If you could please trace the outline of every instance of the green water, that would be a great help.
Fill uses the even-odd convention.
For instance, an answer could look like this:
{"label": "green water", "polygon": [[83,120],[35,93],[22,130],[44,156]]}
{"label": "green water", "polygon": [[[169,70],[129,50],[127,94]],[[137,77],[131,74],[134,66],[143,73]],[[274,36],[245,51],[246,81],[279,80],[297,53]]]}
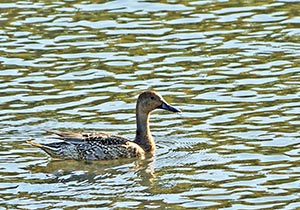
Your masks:
{"label": "green water", "polygon": [[[300,209],[300,145],[299,131],[300,95],[300,2],[291,0],[267,1],[121,1],[49,1],[36,1],[0,2],[0,208],[7,209],[228,209]],[[180,115],[156,110],[151,117],[151,128],[158,148],[154,157],[143,160],[135,159],[85,163],[81,162],[52,160],[42,151],[27,144],[26,139],[32,139],[37,142],[53,142],[42,130],[47,129],[82,131],[101,131],[124,135],[133,139],[135,132],[135,104],[138,94],[146,89],[153,89],[161,93],[166,100],[184,111]]]}

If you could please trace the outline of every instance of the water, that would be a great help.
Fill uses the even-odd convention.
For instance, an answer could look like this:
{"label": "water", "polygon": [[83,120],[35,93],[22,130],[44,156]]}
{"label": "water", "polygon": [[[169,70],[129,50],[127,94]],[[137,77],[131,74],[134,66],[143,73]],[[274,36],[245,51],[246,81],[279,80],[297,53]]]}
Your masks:
{"label": "water", "polygon": [[[24,1],[0,3],[0,178],[0,204],[3,209],[178,209],[294,209],[300,207],[299,181],[300,175],[300,140],[298,131],[300,106],[300,58],[299,1],[287,0],[257,2],[253,1],[121,1],[41,1],[33,2]],[[52,141],[42,130],[47,129],[82,131],[104,131],[134,137],[135,127],[135,102],[138,94],[145,89],[154,89],[161,93],[168,102],[184,111],[181,115],[160,111],[153,112],[151,119],[151,127],[158,147],[155,157],[144,160],[133,159],[112,161],[84,162],[51,160],[45,153],[26,144],[28,138],[42,143]]]}

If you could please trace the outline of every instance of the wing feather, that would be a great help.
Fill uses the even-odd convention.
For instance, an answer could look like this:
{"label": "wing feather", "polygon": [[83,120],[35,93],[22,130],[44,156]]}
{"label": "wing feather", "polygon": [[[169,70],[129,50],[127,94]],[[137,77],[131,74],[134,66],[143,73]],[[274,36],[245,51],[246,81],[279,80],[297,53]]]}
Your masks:
{"label": "wing feather", "polygon": [[90,144],[101,145],[115,145],[126,144],[126,142],[130,141],[131,143],[130,139],[120,136],[108,133],[101,132],[91,133],[84,133],[66,132],[62,132],[54,130],[44,130],[48,133],[57,135],[56,139],[59,139],[68,142],[76,143],[89,142]]}

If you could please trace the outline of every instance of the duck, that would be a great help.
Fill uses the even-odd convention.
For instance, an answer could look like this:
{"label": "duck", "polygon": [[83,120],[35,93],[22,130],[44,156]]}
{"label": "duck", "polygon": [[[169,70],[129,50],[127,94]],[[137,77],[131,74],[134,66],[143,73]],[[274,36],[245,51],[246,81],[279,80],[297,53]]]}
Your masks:
{"label": "duck", "polygon": [[157,91],[149,90],[141,93],[138,97],[136,105],[136,134],[134,140],[132,140],[126,137],[109,133],[102,132],[88,133],[64,132],[53,130],[45,130],[47,133],[54,134],[56,139],[61,140],[53,143],[37,143],[29,139],[27,143],[44,151],[53,158],[61,159],[86,160],[106,160],[124,158],[145,158],[145,155],[150,154],[154,154],[156,149],[155,142],[150,130],[149,120],[151,112],[157,109],[161,109],[176,113],[182,112],[181,110],[172,106],[164,100],[162,96]]}

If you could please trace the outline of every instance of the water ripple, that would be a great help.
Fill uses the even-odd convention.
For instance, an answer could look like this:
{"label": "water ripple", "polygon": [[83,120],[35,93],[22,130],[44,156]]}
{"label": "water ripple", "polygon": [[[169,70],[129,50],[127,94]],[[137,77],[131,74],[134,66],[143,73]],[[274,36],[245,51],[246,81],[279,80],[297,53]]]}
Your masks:
{"label": "water ripple", "polygon": [[[20,1],[13,3],[0,3],[0,53],[0,146],[0,168],[2,204],[9,209],[63,208],[116,209],[128,209],[169,208],[173,209],[200,208],[227,209],[299,209],[299,153],[298,117],[299,109],[299,59],[300,55],[298,1],[288,0],[269,2],[196,1],[184,2],[171,1],[165,2],[122,1],[116,0],[102,3],[86,1],[40,2],[33,3]],[[38,142],[51,142],[43,129],[103,131],[121,134],[133,139],[135,132],[135,102],[138,94],[145,89],[156,89],[171,103],[183,110],[181,116],[156,110],[151,117],[151,128],[157,143],[156,156],[143,160],[120,160],[85,163],[73,161],[54,161],[41,151],[26,144],[24,140],[33,139]]]}

